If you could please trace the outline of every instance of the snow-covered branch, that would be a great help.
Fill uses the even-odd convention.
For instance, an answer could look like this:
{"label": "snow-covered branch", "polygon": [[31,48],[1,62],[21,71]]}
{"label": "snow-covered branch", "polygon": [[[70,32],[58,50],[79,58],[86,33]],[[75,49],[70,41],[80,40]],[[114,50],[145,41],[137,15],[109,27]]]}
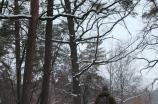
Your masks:
{"label": "snow-covered branch", "polygon": [[[81,20],[85,18],[92,12],[96,13],[97,14],[101,13],[105,10],[109,10],[107,9],[109,8],[117,3],[118,2],[115,2],[110,5],[106,7],[99,10],[100,11],[93,9],[92,9],[88,11],[80,17],[74,16],[76,15],[68,14],[59,14],[52,16],[43,16],[41,17],[40,15],[38,19],[41,20],[54,20],[59,17],[72,17],[77,19],[81,19]],[[20,15],[0,15],[0,19],[31,19],[32,16],[30,15],[18,14]]]}
{"label": "snow-covered branch", "polygon": [[134,98],[147,94],[145,93],[141,94],[140,94],[129,98],[123,101],[124,103],[129,100]]}
{"label": "snow-covered branch", "polygon": [[[82,18],[74,16],[75,15],[67,14],[57,14],[59,15],[49,16],[44,16],[37,18],[40,20],[55,20],[57,18],[62,16],[63,17],[73,17],[78,19],[82,19]],[[0,19],[31,19],[32,16],[30,15],[26,15],[20,14],[18,15],[0,15]]]}

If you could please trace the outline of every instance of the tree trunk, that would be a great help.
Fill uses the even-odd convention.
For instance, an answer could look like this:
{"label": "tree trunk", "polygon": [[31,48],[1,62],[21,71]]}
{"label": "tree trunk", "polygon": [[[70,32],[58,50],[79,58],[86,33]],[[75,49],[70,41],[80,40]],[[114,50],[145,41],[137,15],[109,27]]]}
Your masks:
{"label": "tree trunk", "polygon": [[120,78],[120,80],[121,84],[120,82],[121,94],[121,104],[123,104],[124,98],[124,93],[123,95],[124,91],[122,90],[124,90],[123,86],[124,87],[123,83],[124,85],[123,81],[123,77],[122,73],[123,75],[122,71],[123,72],[121,68]]}
{"label": "tree trunk", "polygon": [[[73,96],[73,100],[74,104],[81,104],[81,90],[79,84],[80,83],[79,76],[78,77],[74,77],[75,74],[79,72],[79,66],[77,62],[78,61],[77,52],[77,45],[75,41],[75,35],[74,26],[73,17],[67,17],[69,32],[70,37],[70,41],[71,57],[72,70],[73,82],[73,94],[77,95],[78,96]],[[68,13],[72,14],[71,13],[70,1],[69,0],[65,0],[66,10],[67,8]]]}
{"label": "tree trunk", "polygon": [[[15,45],[16,49],[15,47],[16,61],[16,72],[17,76],[16,74],[17,78],[17,104],[21,104],[20,103],[21,98],[20,100],[21,92],[21,72],[19,64],[20,66],[20,42],[19,27],[19,22],[18,18],[15,22]],[[19,11],[18,4],[18,0],[14,0],[14,4],[15,6],[14,10],[14,14],[17,15]]]}
{"label": "tree trunk", "polygon": [[[52,53],[52,22],[54,21],[50,20],[47,20],[46,29],[46,34],[45,49],[45,59],[44,70],[43,81],[42,88],[41,99],[40,104],[48,104],[49,102],[49,98],[50,82],[50,75],[51,69]],[[48,0],[47,12],[47,16],[52,16],[53,14],[53,0]]]}
{"label": "tree trunk", "polygon": [[28,39],[27,46],[26,57],[25,64],[24,77],[23,82],[22,97],[21,104],[29,104],[30,102],[30,98],[31,92],[30,94],[31,83],[32,77],[33,65],[35,50],[35,42],[36,34],[36,30],[37,24],[36,26],[38,19],[38,10],[39,6],[38,5],[39,1],[37,0],[31,0],[31,13],[32,17],[30,21],[29,22],[30,28],[29,26]]}
{"label": "tree trunk", "polygon": [[48,104],[52,104],[53,101],[55,101],[55,92],[54,87],[55,89],[55,84],[54,73],[52,73],[51,78],[50,90],[49,95],[49,100]]}

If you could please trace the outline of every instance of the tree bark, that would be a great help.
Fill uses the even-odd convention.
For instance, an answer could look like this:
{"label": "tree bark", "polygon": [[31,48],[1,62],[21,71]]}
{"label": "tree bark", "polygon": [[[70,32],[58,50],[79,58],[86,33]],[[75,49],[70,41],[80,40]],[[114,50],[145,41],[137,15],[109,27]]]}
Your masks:
{"label": "tree bark", "polygon": [[32,17],[30,21],[29,22],[30,25],[28,35],[27,49],[26,54],[25,66],[24,75],[23,84],[22,95],[21,104],[29,104],[30,102],[30,98],[31,92],[30,94],[31,83],[32,77],[33,65],[35,50],[35,42],[36,34],[36,30],[37,24],[36,26],[38,19],[38,10],[39,6],[38,5],[39,1],[37,0],[31,0],[31,13]]}
{"label": "tree bark", "polygon": [[[49,98],[50,82],[50,74],[51,70],[52,54],[52,22],[54,21],[50,20],[47,20],[46,29],[46,34],[45,49],[45,59],[44,70],[43,81],[42,88],[41,99],[40,104],[48,104],[50,99]],[[47,16],[53,16],[53,7],[52,9],[53,5],[53,0],[48,0],[47,12]]]}
{"label": "tree bark", "polygon": [[[77,62],[78,61],[77,52],[77,45],[75,41],[75,35],[74,26],[73,17],[67,17],[69,32],[70,38],[70,42],[69,46],[70,44],[71,54],[71,60],[72,68],[73,84],[73,94],[77,95],[78,96],[73,96],[73,100],[74,104],[81,104],[81,90],[79,85],[80,81],[79,76],[78,77],[74,77],[77,72],[78,74],[79,70],[79,66]],[[67,12],[71,14],[70,0],[69,2],[69,0],[65,0],[66,10],[69,11]]]}
{"label": "tree bark", "polygon": [[[21,104],[20,103],[21,98],[20,100],[21,92],[21,72],[19,64],[20,66],[20,42],[19,27],[19,22],[18,18],[15,22],[15,45],[16,49],[15,47],[16,61],[16,72],[17,76],[16,74],[17,78],[17,104]],[[14,10],[14,14],[17,15],[19,11],[18,2],[18,0],[14,0],[14,4],[15,6]]]}
{"label": "tree bark", "polygon": [[51,75],[51,82],[49,95],[49,99],[48,104],[52,104],[53,101],[55,101],[55,89],[54,91],[55,87],[55,83],[54,74],[53,72]]}

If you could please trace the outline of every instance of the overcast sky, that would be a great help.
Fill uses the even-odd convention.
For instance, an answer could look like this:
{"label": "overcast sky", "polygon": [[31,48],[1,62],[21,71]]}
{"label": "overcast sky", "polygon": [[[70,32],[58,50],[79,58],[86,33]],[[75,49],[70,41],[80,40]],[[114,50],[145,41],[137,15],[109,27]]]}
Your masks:
{"label": "overcast sky", "polygon": [[[142,20],[141,17],[141,11],[137,11],[138,13],[138,17],[137,15],[134,19],[132,16],[126,18],[125,21],[126,25],[129,30],[129,32],[128,32],[124,26],[120,25],[118,25],[116,26],[111,34],[116,38],[120,39],[121,40],[126,40],[130,39],[130,40],[134,38],[137,35],[141,35],[140,32],[142,29],[144,25]],[[158,69],[157,71],[158,66],[158,64],[156,67],[149,71],[150,70],[144,70],[142,71],[144,82],[144,84],[148,85],[148,84],[152,83],[155,78],[158,78],[157,76],[158,74]],[[158,55],[156,54],[150,50],[151,51],[146,51],[141,54],[140,56],[150,58],[148,59],[152,59],[156,57]],[[158,80],[155,84],[156,88],[158,88]],[[141,63],[142,66],[146,64],[142,62]],[[156,32],[154,32],[152,33],[156,35]],[[139,70],[143,69],[141,68],[141,66]],[[139,8],[136,9],[139,10]],[[129,34],[130,31],[131,34]],[[132,33],[132,37],[131,35]]]}

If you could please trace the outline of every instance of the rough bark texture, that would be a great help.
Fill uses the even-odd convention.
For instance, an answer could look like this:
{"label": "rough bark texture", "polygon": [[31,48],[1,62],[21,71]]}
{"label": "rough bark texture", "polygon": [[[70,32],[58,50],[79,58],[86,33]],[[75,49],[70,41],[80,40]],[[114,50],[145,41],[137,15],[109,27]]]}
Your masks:
{"label": "rough bark texture", "polygon": [[[73,76],[77,73],[79,72],[79,67],[77,63],[78,59],[77,54],[77,45],[75,41],[75,35],[74,26],[73,17],[67,17],[69,32],[70,38],[70,42],[71,56],[72,72],[72,76]],[[79,80],[79,76],[77,77],[73,77],[73,94],[77,95],[78,96],[74,96],[73,99],[74,104],[81,104],[81,94],[80,96],[81,91],[79,90],[81,90],[79,85],[80,81]],[[71,12],[70,2],[69,0],[65,0],[66,9],[67,9],[70,14]]]}
{"label": "rough bark texture", "polygon": [[[52,22],[54,21],[50,20],[47,20],[46,29],[46,34],[45,49],[45,58],[44,71],[43,82],[42,87],[41,100],[40,104],[48,104],[49,102],[49,91],[50,87],[49,89],[50,83],[50,73],[51,69],[52,53]],[[48,9],[47,14],[47,16],[52,16],[53,14],[53,9],[49,9],[53,7],[53,0],[48,0],[48,4],[47,11]]]}
{"label": "rough bark texture", "polygon": [[30,91],[31,85],[32,75],[33,65],[35,50],[35,45],[36,31],[38,16],[38,10],[39,6],[38,5],[39,1],[37,0],[31,0],[31,13],[32,17],[30,21],[30,26],[29,28],[28,41],[26,55],[25,65],[24,76],[23,82],[22,97],[21,104],[29,104],[30,102],[30,93],[31,95]]}
{"label": "rough bark texture", "polygon": [[[16,67],[17,81],[17,104],[20,104],[20,100],[22,99],[20,99],[21,93],[21,72],[19,64],[20,66],[20,42],[19,27],[19,22],[18,18],[15,22],[15,45],[16,49],[15,47],[16,61]],[[17,15],[19,11],[18,4],[18,0],[14,0],[14,4],[15,6],[14,10],[14,14]]]}

